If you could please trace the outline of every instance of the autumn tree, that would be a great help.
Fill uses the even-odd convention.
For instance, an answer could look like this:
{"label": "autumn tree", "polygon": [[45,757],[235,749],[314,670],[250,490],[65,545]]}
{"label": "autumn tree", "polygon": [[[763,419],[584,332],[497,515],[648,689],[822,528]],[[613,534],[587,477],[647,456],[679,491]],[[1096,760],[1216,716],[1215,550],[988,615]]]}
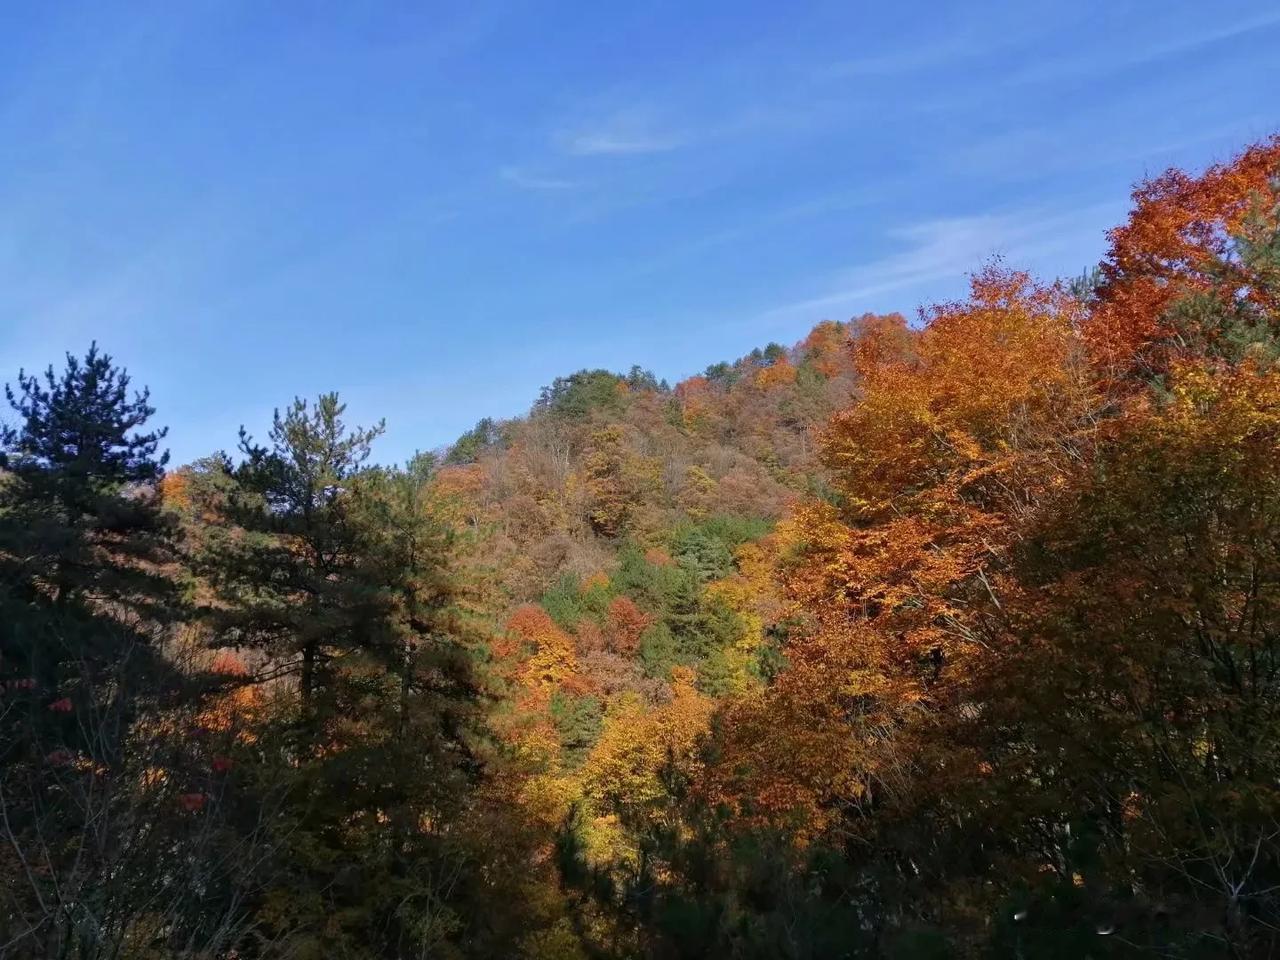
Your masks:
{"label": "autumn tree", "polygon": [[[979,675],[976,694],[988,708],[955,732],[981,749],[988,772],[973,807],[1004,812],[1005,864],[1022,857],[1044,872],[1030,886],[1044,904],[1069,883],[1082,889],[1083,920],[1123,930],[1126,939],[1168,952],[1211,941],[1231,956],[1272,950],[1278,904],[1272,892],[1279,863],[1273,741],[1280,691],[1275,687],[1277,575],[1275,494],[1279,376],[1275,364],[1280,311],[1269,305],[1280,259],[1273,203],[1254,196],[1258,216],[1234,227],[1232,263],[1216,268],[1204,259],[1206,286],[1186,289],[1160,309],[1165,322],[1184,325],[1160,377],[1105,424],[1090,457],[1064,478],[1064,494],[1017,551],[988,639],[1007,652]],[[1180,181],[1187,197],[1250,172],[1254,150],[1239,159],[1240,169],[1214,168],[1201,181]],[[1056,835],[1008,829],[1014,811],[1033,806]],[[1047,943],[1067,919],[1048,913],[1037,927]],[[1158,275],[1165,267],[1156,233],[1146,261]],[[1151,347],[1169,347],[1165,332],[1153,331]]]}
{"label": "autumn tree", "polygon": [[1110,378],[1136,377],[1141,381],[1165,374],[1174,358],[1239,350],[1241,338],[1253,340],[1260,312],[1273,314],[1279,306],[1274,273],[1259,269],[1274,235],[1277,215],[1273,181],[1280,173],[1280,138],[1273,138],[1251,146],[1229,162],[1212,166],[1197,177],[1174,169],[1141,184],[1133,193],[1133,208],[1126,223],[1112,230],[1096,293],[1097,301],[1083,330],[1094,362]]}
{"label": "autumn tree", "polygon": [[[1276,452],[1280,437],[1280,377],[1248,362],[1229,374],[1177,368],[1170,405],[1155,414],[1133,413],[1110,426],[1090,466],[1074,477],[1060,505],[1041,520],[1018,554],[997,629],[989,634],[1007,653],[980,674],[977,695],[986,704],[981,725],[966,723],[956,737],[977,744],[989,772],[975,800],[977,809],[1000,810],[1001,859],[1047,902],[1060,885],[1082,884],[1089,896],[1082,922],[1122,927],[1126,938],[1163,950],[1180,949],[1202,937],[1220,938],[1241,956],[1269,948],[1280,905],[1273,892],[1280,869],[1280,796],[1275,789],[1280,701],[1277,614],[1280,609]],[[1036,809],[1038,822],[1023,825],[1017,810]]]}
{"label": "autumn tree", "polygon": [[804,504],[777,534],[795,618],[774,684],[729,705],[703,789],[754,837],[781,827],[815,847],[860,837],[876,855],[856,869],[867,917],[890,951],[916,936],[936,936],[961,950],[1076,957],[1111,942],[1162,952],[1246,956],[1271,949],[1275,825],[1270,768],[1271,465],[1276,320],[1274,145],[1264,144],[1198,178],[1172,172],[1138,189],[1130,225],[1115,231],[1099,284],[1076,295],[999,271],[979,275],[969,301],[927,311],[919,335],[863,336],[857,341],[862,397],[833,420],[823,442],[834,498]]}

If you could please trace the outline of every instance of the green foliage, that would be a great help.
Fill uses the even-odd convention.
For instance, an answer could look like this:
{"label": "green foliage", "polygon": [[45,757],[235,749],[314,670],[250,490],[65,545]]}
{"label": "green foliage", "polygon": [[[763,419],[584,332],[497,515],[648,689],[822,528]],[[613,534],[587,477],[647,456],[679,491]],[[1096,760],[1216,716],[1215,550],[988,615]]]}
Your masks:
{"label": "green foliage", "polygon": [[[222,803],[222,783],[208,776],[209,751],[226,746],[214,739],[197,743],[185,730],[201,706],[208,682],[170,639],[174,620],[183,612],[179,587],[165,569],[175,561],[173,525],[159,507],[164,458],[155,454],[164,432],[144,429],[153,411],[146,390],[128,397],[129,376],[94,346],[82,361],[69,356],[62,376],[23,377],[6,393],[20,421],[0,433],[7,470],[0,477],[0,804],[8,869],[1,880],[0,954],[18,956],[124,957],[142,942],[155,945],[155,956],[178,956],[181,950],[224,953],[245,935],[245,919],[236,902],[255,888],[263,871],[240,851],[254,842],[252,820],[238,822],[234,802]],[[196,784],[209,810],[198,826],[177,814],[179,801]],[[146,771],[159,764],[174,775],[143,790]],[[257,815],[270,816],[274,807],[264,802]]]}
{"label": "green foliage", "polygon": [[705,378],[712,382],[726,386],[731,386],[741,378],[741,372],[738,365],[722,361],[707,367],[704,372]]}
{"label": "green foliage", "polygon": [[242,439],[245,463],[224,475],[226,517],[240,527],[225,538],[208,540],[197,558],[200,570],[219,599],[206,613],[215,643],[258,646],[279,673],[295,672],[298,709],[281,711],[277,725],[258,733],[270,759],[262,771],[285,783],[293,799],[273,822],[273,839],[284,850],[282,883],[269,896],[272,933],[301,955],[381,957],[399,943],[434,953],[459,937],[464,925],[454,907],[456,878],[470,855],[456,847],[450,829],[481,772],[482,718],[475,656],[468,642],[469,615],[455,560],[461,539],[434,490],[435,459],[421,454],[402,469],[364,466],[378,431],[346,428],[337,396],[329,394],[312,407],[300,401],[275,420],[268,449]]}
{"label": "green foliage", "polygon": [[722,698],[734,692],[738,685],[738,679],[741,671],[732,660],[726,648],[712,648],[698,666],[698,689],[709,696],[716,698]]}
{"label": "green foliage", "polygon": [[303,713],[309,710],[315,695],[326,685],[325,664],[341,653],[369,646],[362,625],[367,613],[368,591],[360,576],[360,534],[352,515],[351,486],[358,482],[374,441],[384,427],[348,429],[341,417],[345,409],[335,394],[325,394],[312,406],[299,398],[282,414],[276,410],[267,446],[256,445],[242,427],[239,437],[244,462],[231,472],[235,482],[226,506],[228,517],[243,532],[209,538],[192,559],[197,569],[215,591],[219,602],[205,608],[210,628],[221,644],[261,648],[282,664],[281,671],[298,675]]}
{"label": "green foliage", "polygon": [[735,645],[745,636],[745,626],[740,616],[721,597],[703,595],[700,599],[696,618],[687,628],[681,638],[682,649],[688,656],[701,659]]}
{"label": "green foliage", "polygon": [[167,435],[167,428],[148,432],[140,432],[155,412],[146,389],[129,398],[130,377],[92,343],[83,361],[68,353],[63,374],[57,377],[51,365],[44,374],[44,385],[37,376],[18,373],[18,391],[6,384],[6,398],[19,417],[20,426],[0,428],[4,457],[0,465],[20,476],[43,477],[56,486],[65,502],[74,503],[76,497],[104,491],[117,492],[126,484],[157,480],[168,458],[167,452],[157,457],[159,442]]}
{"label": "green foliage", "polygon": [[599,621],[604,617],[610,602],[616,594],[612,583],[601,582],[597,580],[580,590],[579,603],[582,614]]}
{"label": "green foliage", "polygon": [[[19,423],[0,432],[7,472],[0,473],[0,669],[36,684],[47,695],[68,692],[77,684],[90,684],[103,675],[118,676],[117,663],[127,654],[135,659],[132,681],[119,691],[126,701],[168,671],[155,653],[155,631],[182,613],[182,590],[162,569],[175,559],[176,530],[160,509],[158,482],[165,458],[154,454],[165,431],[144,431],[153,410],[145,390],[128,398],[129,376],[93,346],[82,362],[70,356],[60,378],[49,368],[43,387],[35,377],[19,376],[19,390],[6,389]],[[78,738],[100,735],[73,724],[56,723]],[[40,715],[36,726],[47,726],[58,718]],[[118,747],[124,728],[113,731],[110,741]]]}
{"label": "green foliage", "polygon": [[665,679],[676,664],[706,667],[708,658],[716,658],[710,669],[716,675],[702,684],[705,690],[708,683],[718,691],[726,690],[736,669],[728,666],[723,652],[746,636],[746,627],[740,615],[721,597],[707,594],[703,588],[708,581],[734,572],[733,557],[727,544],[763,526],[757,522],[732,518],[715,518],[699,525],[686,524],[673,533],[673,542],[684,547],[673,565],[651,564],[634,544],[624,546],[619,557],[619,566],[612,579],[613,590],[634,599],[657,620],[640,638],[639,659],[646,676]]}
{"label": "green foliage", "polygon": [[462,434],[449,449],[444,462],[451,464],[467,464],[475,462],[485,451],[497,446],[501,443],[501,430],[492,418],[481,418],[472,429]]}
{"label": "green foliage", "polygon": [[810,362],[806,361],[797,366],[795,385],[797,393],[811,404],[818,402],[826,386],[828,378]]}
{"label": "green foliage", "polygon": [[643,550],[633,543],[625,543],[619,551],[618,566],[611,579],[612,586],[616,593],[632,597],[645,611],[658,615],[664,614],[681,597],[687,597],[690,591],[696,591],[688,571],[678,566],[654,564],[647,559]]}
{"label": "green foliage", "polygon": [[543,388],[534,407],[534,413],[544,413],[572,421],[584,420],[596,413],[605,414],[617,414],[622,410],[625,402],[625,395],[622,387],[627,381],[618,375],[602,369],[580,371],[567,377],[559,377],[549,386]]}
{"label": "green foliage", "polygon": [[756,675],[766,684],[772,681],[785,667],[787,663],[785,651],[786,624],[772,624],[765,631],[764,641],[754,652],[752,668]]}
{"label": "green foliage", "polygon": [[669,679],[672,668],[682,663],[679,646],[669,626],[663,621],[651,626],[642,634],[638,652],[639,661],[646,676],[664,680]]}
{"label": "green foliage", "polygon": [[603,706],[598,698],[589,695],[575,696],[558,689],[552,696],[549,710],[556,726],[565,760],[570,767],[577,767],[599,737],[603,724]]}
{"label": "green foliage", "polygon": [[1096,265],[1081,271],[1080,274],[1068,281],[1067,287],[1073,296],[1083,303],[1091,303],[1096,299],[1097,293],[1103,282],[1102,270]]}
{"label": "green foliage", "polygon": [[559,577],[543,594],[539,601],[540,605],[558,625],[567,630],[573,630],[583,615],[580,601],[581,581],[578,575],[566,572]]}
{"label": "green foliage", "polygon": [[596,584],[584,591],[581,579],[577,574],[565,572],[543,593],[539,603],[557,624],[566,630],[573,631],[584,617],[598,619],[602,615],[610,597],[607,589]]}
{"label": "green foliage", "polygon": [[639,391],[668,392],[670,388],[665,380],[660,382],[654,373],[637,365],[633,365],[625,379],[629,388]]}
{"label": "green foliage", "polygon": [[69,354],[60,377],[50,366],[42,379],[19,373],[17,391],[6,385],[6,396],[19,422],[0,431],[0,588],[8,588],[21,603],[64,608],[88,600],[131,607],[139,616],[161,618],[171,615],[178,598],[174,585],[156,569],[172,559],[174,529],[159,509],[158,488],[168,454],[156,455],[166,429],[148,431],[144,428],[154,412],[146,389],[129,397],[130,377],[94,344],[82,361]]}
{"label": "green foliage", "polygon": [[676,530],[672,537],[672,554],[680,566],[691,573],[700,581],[705,582],[727,576],[733,569],[733,553],[724,541],[701,527],[689,525]]}
{"label": "green foliage", "polygon": [[771,525],[766,519],[725,515],[715,515],[699,523],[683,523],[671,532],[671,553],[679,564],[703,581],[718,579],[728,576],[735,571],[734,551],[743,544],[760,538],[768,533]]}
{"label": "green foliage", "polygon": [[[221,923],[228,905],[252,901],[226,929],[296,957],[562,955],[584,943],[581,929],[495,891],[492,876],[519,876],[543,838],[514,823],[511,838],[478,840],[462,828],[497,750],[485,734],[484,623],[489,597],[464,578],[460,556],[475,547],[451,500],[437,492],[436,459],[421,455],[402,468],[370,467],[371,447],[383,427],[351,428],[336,394],[277,410],[263,444],[241,431],[239,463],[220,453],[164,477],[146,392],[129,399],[127,376],[94,350],[61,378],[21,378],[12,398],[27,426],[5,434],[8,469],[0,483],[0,566],[19,555],[39,557],[30,580],[0,578],[0,681],[36,675],[43,689],[69,694],[71,717],[34,702],[5,718],[29,726],[4,728],[8,770],[44,776],[40,752],[86,749],[104,769],[125,755],[134,766],[111,767],[123,803],[147,809],[123,788],[153,776],[172,777],[146,859],[127,866],[107,858],[100,866],[146,890],[142,862],[159,878],[186,876],[217,841],[230,844],[225,873],[203,872],[200,896],[186,895],[175,927],[217,952],[190,924]],[[668,529],[655,527],[650,506],[662,494],[656,456],[636,446],[644,434],[608,421],[645,405],[681,423],[680,401],[652,373],[636,368],[624,378],[591,370],[555,382],[534,410],[555,440],[579,456],[601,538],[642,531],[647,543],[669,541],[675,559],[624,540],[609,578],[562,575],[543,591],[542,605],[557,624],[599,656],[605,683],[653,697],[678,664],[700,667],[703,690],[727,691],[743,670],[727,653],[745,629],[737,613],[704,593],[708,580],[734,572],[732,550],[768,530],[765,522],[726,514]],[[543,707],[555,728],[564,771],[580,766],[600,737],[609,693],[585,695],[558,688]],[[150,644],[179,588],[199,600],[199,616],[182,625],[183,649],[202,662],[234,665],[179,677]],[[219,738],[178,736],[171,755],[131,736],[134,718],[154,732],[161,700],[194,716],[218,715]],[[445,464],[505,455],[508,428],[483,419],[446,453]],[[149,633],[104,629],[101,613],[78,599],[90,586],[119,604],[135,603]],[[102,707],[90,690],[113,690],[113,736],[85,728],[79,710]],[[616,874],[593,865],[582,889],[600,902],[617,902]],[[85,826],[66,807],[39,827],[65,841]],[[222,775],[234,768],[235,795],[206,792],[214,761]],[[57,449],[51,442],[77,430],[92,442]],[[197,837],[177,830],[200,822],[211,828]],[[622,595],[636,602],[619,613],[609,605]],[[114,888],[92,873],[108,905]],[[658,394],[657,404],[629,402],[640,394]],[[172,549],[179,526],[185,538],[182,556]],[[235,739],[241,723],[251,725],[251,738]],[[106,533],[121,556],[101,549]],[[55,644],[53,605],[61,597]]]}

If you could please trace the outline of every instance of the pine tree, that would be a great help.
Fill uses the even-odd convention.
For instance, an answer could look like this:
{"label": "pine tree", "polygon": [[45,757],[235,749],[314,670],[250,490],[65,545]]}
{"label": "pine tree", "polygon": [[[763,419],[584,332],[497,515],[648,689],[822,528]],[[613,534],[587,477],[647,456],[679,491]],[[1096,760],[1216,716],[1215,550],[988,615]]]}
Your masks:
{"label": "pine tree", "polygon": [[69,354],[60,377],[50,365],[42,378],[20,371],[16,389],[6,384],[6,397],[20,422],[0,429],[0,575],[15,599],[28,604],[52,603],[63,608],[78,601],[130,610],[147,617],[158,617],[175,598],[169,579],[156,571],[172,558],[172,529],[159,510],[158,484],[169,454],[156,454],[167,429],[143,430],[155,411],[146,389],[129,396],[130,377],[94,344],[82,361]]}
{"label": "pine tree", "polygon": [[257,445],[242,427],[239,446],[245,460],[236,468],[225,462],[222,471],[233,480],[228,498],[226,520],[239,529],[211,538],[194,560],[197,568],[211,582],[219,602],[208,609],[217,643],[261,649],[280,675],[296,675],[303,713],[308,713],[325,680],[322,674],[329,660],[357,644],[358,608],[363,601],[355,574],[359,563],[357,533],[350,519],[350,487],[363,469],[382,427],[348,429],[342,418],[345,408],[335,393],[321,395],[313,406],[299,398],[282,414],[276,410],[267,445]]}
{"label": "pine tree", "polygon": [[229,835],[221,812],[208,806],[197,828],[178,804],[184,790],[189,811],[204,807],[210,778],[203,748],[189,733],[200,706],[189,664],[175,655],[172,625],[182,609],[176,577],[174,528],[161,509],[164,455],[156,453],[166,431],[145,428],[154,413],[146,390],[130,395],[128,375],[94,344],[82,360],[69,355],[61,376],[50,367],[42,378],[21,373],[5,393],[18,421],[0,430],[0,807],[0,837],[10,865],[0,882],[0,955],[97,958],[132,955],[139,943],[200,945],[200,953],[222,954],[243,930],[242,888],[259,856],[237,857],[252,845],[251,837]]}
{"label": "pine tree", "polygon": [[[164,670],[156,655],[163,628],[180,610],[180,592],[173,577],[174,528],[161,512],[158,484],[167,455],[156,455],[165,431],[144,429],[154,412],[146,389],[129,397],[129,376],[94,344],[82,361],[69,355],[60,377],[50,366],[42,378],[20,372],[16,387],[6,386],[6,396],[19,421],[0,430],[0,656],[6,673],[30,678],[45,690],[63,690],[73,679],[86,689],[98,673],[115,671],[122,656],[144,656],[152,669]],[[131,683],[144,684],[140,662],[131,673]]]}
{"label": "pine tree", "polygon": [[275,419],[268,446],[258,446],[242,434],[243,464],[235,468],[224,458],[197,484],[223,505],[229,529],[207,539],[196,561],[218,598],[207,610],[216,644],[257,647],[264,661],[254,681],[283,677],[302,717],[290,709],[262,731],[263,756],[288,759],[262,774],[263,781],[280,783],[289,799],[279,818],[282,878],[273,898],[278,933],[295,951],[385,957],[395,944],[435,942],[443,928],[425,923],[421,904],[438,905],[450,932],[455,923],[440,879],[460,870],[448,831],[480,771],[476,748],[482,723],[473,657],[466,643],[465,597],[455,571],[457,535],[433,489],[434,460],[420,456],[402,470],[366,466],[371,444],[382,427],[348,429],[337,396],[329,393],[312,405],[300,400]]}

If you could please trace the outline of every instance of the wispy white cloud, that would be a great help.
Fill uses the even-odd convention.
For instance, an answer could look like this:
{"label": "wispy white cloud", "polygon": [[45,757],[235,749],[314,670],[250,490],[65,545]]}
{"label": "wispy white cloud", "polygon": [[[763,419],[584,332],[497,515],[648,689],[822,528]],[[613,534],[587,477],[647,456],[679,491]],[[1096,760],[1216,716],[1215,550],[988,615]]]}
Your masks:
{"label": "wispy white cloud", "polygon": [[1042,44],[1045,24],[1033,21],[985,35],[970,31],[956,32],[944,37],[874,50],[863,55],[819,66],[813,73],[818,79],[888,79],[952,68],[959,62],[987,58],[1003,51],[1024,53],[1035,58],[1003,79],[1005,83],[1050,82],[1085,76],[1100,76],[1162,60],[1280,26],[1280,10],[1273,10],[1253,16],[1215,25],[1198,22],[1194,29],[1162,36],[1155,29],[1123,46],[1122,56],[1108,60],[1093,48],[1082,54],[1044,58],[1035,55]]}
{"label": "wispy white cloud", "polygon": [[620,135],[614,132],[598,131],[577,135],[569,142],[569,152],[580,156],[601,155],[622,155],[660,153],[675,149],[680,145],[680,141],[674,138],[664,136]]}
{"label": "wispy white cloud", "polygon": [[850,267],[827,281],[828,291],[768,309],[761,316],[761,320],[804,319],[810,323],[821,315],[850,315],[872,307],[874,301],[890,293],[920,291],[948,280],[957,284],[991,258],[1006,257],[1021,265],[1072,254],[1093,258],[1100,251],[1105,225],[1115,220],[1117,205],[1106,202],[1058,212],[1037,208],[1005,213],[933,219],[890,231],[886,239],[904,249]]}
{"label": "wispy white cloud", "polygon": [[[1059,117],[1056,125],[1030,125],[1014,127],[954,146],[940,162],[936,169],[988,183],[1044,179],[1064,173],[1123,166],[1131,180],[1164,169],[1181,151],[1218,143],[1230,148],[1266,135],[1272,129],[1266,116],[1258,114],[1241,116],[1224,123],[1213,123],[1215,103],[1184,100],[1177,116],[1153,118],[1143,129],[1120,130],[1103,143],[1089,140],[1089,130],[1104,114],[1097,109]],[[1106,105],[1106,113],[1118,118],[1139,107],[1140,97],[1116,98]]]}
{"label": "wispy white cloud", "polygon": [[641,108],[628,108],[561,134],[558,138],[564,151],[575,156],[618,156],[660,153],[673,150],[685,144],[686,138],[662,123],[652,110]]}
{"label": "wispy white cloud", "polygon": [[913,30],[878,46],[869,46],[857,55],[818,66],[811,75],[820,80],[836,80],[850,78],[874,80],[902,78],[954,68],[961,63],[986,59],[1017,49],[1038,46],[1053,28],[1043,17],[1023,15],[1004,19],[999,30],[990,30],[984,21],[961,24],[937,25],[933,35]]}
{"label": "wispy white cloud", "polygon": [[814,72],[818,79],[867,78],[890,78],[940,68],[966,55],[974,55],[981,52],[968,38],[955,36],[932,42],[921,43],[898,49],[891,49],[820,66]]}
{"label": "wispy white cloud", "polygon": [[1199,23],[1196,29],[1176,36],[1162,38],[1146,44],[1137,43],[1129,47],[1123,56],[1109,62],[1095,56],[1065,57],[1037,61],[1008,79],[1010,83],[1053,82],[1084,76],[1099,76],[1148,64],[1198,50],[1210,45],[1239,38],[1256,32],[1280,27],[1280,10],[1273,10],[1267,13],[1214,27]]}
{"label": "wispy white cloud", "polygon": [[504,166],[499,171],[499,178],[517,187],[528,190],[541,191],[561,191],[573,189],[579,185],[577,181],[564,178],[538,174],[530,172],[518,166]]}

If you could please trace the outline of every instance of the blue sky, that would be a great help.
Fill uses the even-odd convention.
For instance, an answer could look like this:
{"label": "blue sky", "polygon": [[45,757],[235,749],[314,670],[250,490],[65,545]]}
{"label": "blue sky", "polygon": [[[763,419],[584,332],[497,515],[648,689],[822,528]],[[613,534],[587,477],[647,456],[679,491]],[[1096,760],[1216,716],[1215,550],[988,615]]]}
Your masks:
{"label": "blue sky", "polygon": [[493,3],[0,3],[0,377],[48,363],[97,339],[151,389],[177,462],[232,445],[241,422],[261,436],[274,408],[296,395],[339,389],[355,422],[388,418],[379,460],[446,443],[481,416],[523,413],[542,384],[581,367],[644,365],[673,380],[772,340],[793,343],[817,321],[962,295],[966,273],[994,254],[1048,276],[1074,275],[1102,254],[1105,229],[1122,217],[1132,182],[1171,165],[1199,167],[1280,128],[1280,9],[1270,2],[952,3],[779,2]]}

